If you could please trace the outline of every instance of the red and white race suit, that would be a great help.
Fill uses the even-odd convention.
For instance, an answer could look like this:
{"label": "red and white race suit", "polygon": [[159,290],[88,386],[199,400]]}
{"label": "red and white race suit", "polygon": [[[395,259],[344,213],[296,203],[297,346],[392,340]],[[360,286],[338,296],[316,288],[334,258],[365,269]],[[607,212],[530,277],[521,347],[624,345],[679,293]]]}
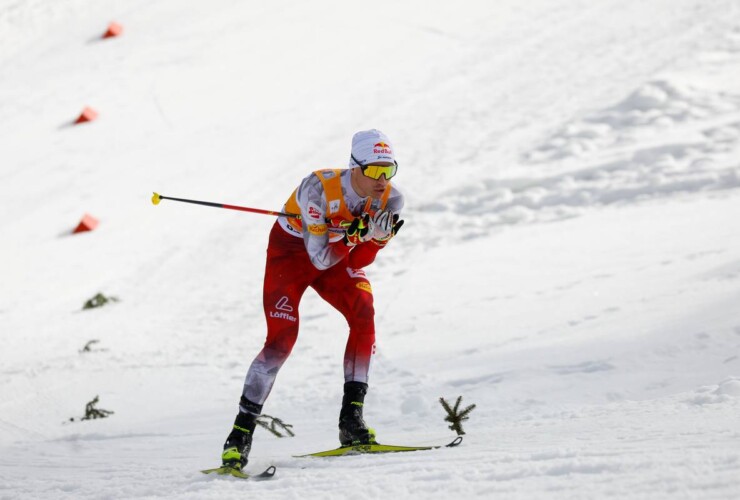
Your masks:
{"label": "red and white race suit", "polygon": [[263,303],[267,324],[267,337],[263,347],[249,368],[244,385],[243,396],[252,403],[263,405],[271,390],[278,372],[288,357],[297,339],[299,327],[299,307],[301,298],[309,286],[344,316],[349,324],[349,334],[344,357],[344,370],[345,382],[355,381],[367,383],[369,369],[375,346],[374,310],[371,286],[362,268],[372,263],[384,244],[371,240],[351,248],[342,243],[342,232],[336,230],[343,221],[348,221],[365,212],[372,214],[382,209],[399,213],[403,207],[404,199],[400,191],[389,183],[382,199],[368,199],[360,197],[353,189],[350,180],[350,170],[319,170],[306,177],[290,197],[284,208],[287,213],[301,213],[301,219],[280,217],[270,233],[263,290]]}

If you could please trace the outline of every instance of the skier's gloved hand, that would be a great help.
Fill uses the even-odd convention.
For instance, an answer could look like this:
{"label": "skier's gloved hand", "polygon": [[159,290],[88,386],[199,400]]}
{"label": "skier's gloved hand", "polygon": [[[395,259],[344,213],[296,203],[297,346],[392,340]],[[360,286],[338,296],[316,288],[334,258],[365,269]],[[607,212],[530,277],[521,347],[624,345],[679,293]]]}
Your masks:
{"label": "skier's gloved hand", "polygon": [[374,232],[374,223],[369,214],[366,213],[359,217],[355,217],[347,228],[343,240],[344,244],[351,247],[364,242],[371,240]]}
{"label": "skier's gloved hand", "polygon": [[403,225],[405,221],[401,220],[398,214],[393,214],[392,219],[392,227],[389,233],[384,237],[378,238],[374,238],[373,242],[381,247],[386,245],[391,238],[395,236]]}
{"label": "skier's gloved hand", "polygon": [[394,224],[394,213],[390,210],[379,210],[373,217],[374,228],[373,239],[378,240],[387,239],[392,232]]}

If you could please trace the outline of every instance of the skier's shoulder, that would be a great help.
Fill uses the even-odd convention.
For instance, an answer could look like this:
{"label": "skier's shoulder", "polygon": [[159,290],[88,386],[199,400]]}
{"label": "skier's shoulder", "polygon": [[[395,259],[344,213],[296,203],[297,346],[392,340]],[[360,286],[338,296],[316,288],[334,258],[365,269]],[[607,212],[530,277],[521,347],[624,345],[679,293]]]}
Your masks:
{"label": "skier's shoulder", "polygon": [[338,182],[345,171],[345,169],[321,169],[313,171],[304,177],[299,186],[299,189],[314,189],[323,192],[324,190],[324,182],[331,182],[334,178]]}
{"label": "skier's shoulder", "polygon": [[317,203],[322,200],[324,192],[324,188],[320,179],[316,174],[316,172],[312,172],[305,176],[299,185],[297,191],[297,199],[300,204],[304,204],[310,201]]}

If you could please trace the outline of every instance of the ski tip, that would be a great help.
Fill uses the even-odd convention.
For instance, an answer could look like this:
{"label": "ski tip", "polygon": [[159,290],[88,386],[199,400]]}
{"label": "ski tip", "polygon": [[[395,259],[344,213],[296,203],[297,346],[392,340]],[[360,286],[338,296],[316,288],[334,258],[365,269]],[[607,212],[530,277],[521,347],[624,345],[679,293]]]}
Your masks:
{"label": "ski tip", "polygon": [[276,471],[276,467],[271,465],[266,470],[259,474],[250,476],[250,478],[257,481],[270,479],[274,477]]}
{"label": "ski tip", "polygon": [[262,479],[271,478],[275,472],[275,467],[271,466],[265,471],[259,475],[253,476],[237,468],[228,466],[220,466],[222,467],[211,469],[201,470],[202,473],[207,474],[215,474],[219,476],[229,476],[241,479],[251,479],[249,478]]}
{"label": "ski tip", "polygon": [[447,445],[447,447],[451,447],[458,446],[463,440],[463,436],[457,436],[452,442]]}

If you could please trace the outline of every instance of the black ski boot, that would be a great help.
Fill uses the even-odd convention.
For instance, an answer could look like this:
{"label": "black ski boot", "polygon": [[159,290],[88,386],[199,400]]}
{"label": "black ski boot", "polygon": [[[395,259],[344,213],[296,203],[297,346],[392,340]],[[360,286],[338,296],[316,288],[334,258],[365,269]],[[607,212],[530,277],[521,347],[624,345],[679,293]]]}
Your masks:
{"label": "black ski boot", "polygon": [[347,382],[344,386],[344,395],[339,420],[339,439],[342,446],[366,444],[371,444],[375,443],[375,439],[374,432],[368,428],[363,419],[363,412],[364,398],[368,389],[368,385],[360,382]]}
{"label": "black ski boot", "polygon": [[[254,431],[256,427],[256,421],[261,411],[261,405],[256,405],[243,398],[242,399],[239,413],[236,418],[234,425],[223,446],[222,461],[222,465],[232,467],[239,470],[246,466],[251,448]],[[245,407],[257,412],[248,411],[244,411]]]}

